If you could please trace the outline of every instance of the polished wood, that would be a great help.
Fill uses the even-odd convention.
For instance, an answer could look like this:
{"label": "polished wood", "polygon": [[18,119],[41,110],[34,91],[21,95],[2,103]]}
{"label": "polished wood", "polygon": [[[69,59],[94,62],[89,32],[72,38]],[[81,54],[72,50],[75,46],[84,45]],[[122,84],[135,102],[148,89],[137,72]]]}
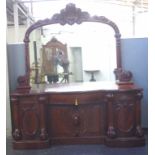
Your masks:
{"label": "polished wood", "polygon": [[[145,144],[144,134],[141,125],[141,101],[143,94],[142,89],[135,86],[131,80],[133,74],[129,71],[125,71],[122,69],[121,54],[121,41],[120,39],[121,35],[118,27],[114,22],[103,16],[90,16],[88,12],[85,12],[78,8],[73,4],[68,4],[65,9],[63,9],[58,13],[54,14],[51,18],[38,21],[30,26],[27,30],[24,37],[25,49],[25,62],[26,70],[25,75],[19,76],[18,81],[19,84],[15,92],[11,94],[12,127],[13,145],[14,149],[37,149],[49,147],[55,144],[97,144],[101,143],[108,146],[115,147],[128,147],[141,146]],[[30,76],[29,37],[32,31],[43,26],[54,24],[59,24],[63,25],[67,24],[71,25],[76,24],[81,24],[84,22],[94,22],[106,24],[113,28],[116,40],[116,58],[117,66],[114,72],[116,77],[116,83],[110,82],[94,82],[57,84],[59,83],[51,84],[38,84],[30,86]],[[47,44],[50,45],[51,41]]]}
{"label": "polished wood", "polygon": [[46,85],[48,84],[40,85],[33,85],[30,92],[23,94],[16,92],[11,95],[11,99],[13,131],[13,137],[14,139],[13,144],[14,148],[20,149],[35,148],[45,148],[55,144],[97,144],[101,143],[113,147],[128,147],[141,146],[145,144],[144,135],[141,126],[141,110],[142,89],[133,84],[123,85],[118,85],[112,82],[87,82],[83,83],[61,84]]}

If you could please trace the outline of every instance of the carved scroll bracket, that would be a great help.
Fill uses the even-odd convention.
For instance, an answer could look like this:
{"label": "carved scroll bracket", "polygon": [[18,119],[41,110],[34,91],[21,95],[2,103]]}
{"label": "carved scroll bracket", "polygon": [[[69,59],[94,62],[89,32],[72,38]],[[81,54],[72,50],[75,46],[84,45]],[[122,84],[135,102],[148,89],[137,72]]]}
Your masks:
{"label": "carved scroll bracket", "polygon": [[132,79],[133,76],[131,71],[127,71],[122,69],[123,68],[116,68],[114,71],[114,72],[116,79],[116,83],[119,84],[133,84]]}

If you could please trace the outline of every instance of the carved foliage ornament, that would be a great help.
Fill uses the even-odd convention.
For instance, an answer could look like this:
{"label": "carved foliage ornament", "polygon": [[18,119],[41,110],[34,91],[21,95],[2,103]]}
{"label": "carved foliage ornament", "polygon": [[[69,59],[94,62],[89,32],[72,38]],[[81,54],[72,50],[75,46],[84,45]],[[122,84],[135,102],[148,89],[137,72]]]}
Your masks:
{"label": "carved foliage ornament", "polygon": [[52,20],[61,24],[61,25],[70,24],[68,25],[73,25],[74,23],[81,24],[81,23],[89,18],[89,14],[86,12],[82,12],[80,8],[76,8],[74,4],[68,4],[65,9],[61,10],[60,14],[55,14],[52,18]]}
{"label": "carved foliage ornament", "polygon": [[91,17],[88,12],[83,11],[82,12],[80,8],[76,8],[75,4],[69,3],[71,4],[66,5],[66,8],[61,10],[60,13],[57,13],[52,16],[51,19],[48,19],[40,20],[35,23],[29,27],[25,35],[24,42],[29,42],[29,34],[35,29],[39,27],[45,26],[46,25],[55,24],[59,23],[59,24],[63,25],[67,24],[72,25],[76,23],[77,24],[81,24],[83,22],[98,22],[107,24],[111,26],[115,31],[115,37],[118,38],[116,37],[120,38],[120,36],[121,36],[118,28],[116,24],[107,18],[103,16],[93,16]]}

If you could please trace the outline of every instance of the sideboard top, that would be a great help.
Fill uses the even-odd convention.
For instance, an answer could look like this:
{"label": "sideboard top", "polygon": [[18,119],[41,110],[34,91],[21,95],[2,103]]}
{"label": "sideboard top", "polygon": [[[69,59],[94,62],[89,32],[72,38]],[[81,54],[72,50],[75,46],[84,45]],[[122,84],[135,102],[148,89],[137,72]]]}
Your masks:
{"label": "sideboard top", "polygon": [[31,94],[37,93],[35,94],[42,93],[65,93],[84,92],[103,91],[107,92],[114,91],[127,91],[138,90],[142,89],[138,87],[133,84],[126,84],[118,85],[114,82],[110,82],[106,81],[107,82],[99,81],[97,82],[86,82],[70,83],[66,83],[44,84],[38,84],[32,85],[32,87],[30,93]]}

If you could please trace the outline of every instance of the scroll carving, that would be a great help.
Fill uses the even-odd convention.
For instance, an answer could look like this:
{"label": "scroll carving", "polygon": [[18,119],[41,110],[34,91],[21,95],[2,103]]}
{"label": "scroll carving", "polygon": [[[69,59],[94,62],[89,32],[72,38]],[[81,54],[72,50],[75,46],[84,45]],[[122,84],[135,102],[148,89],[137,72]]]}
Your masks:
{"label": "scroll carving", "polygon": [[116,137],[116,133],[114,127],[113,126],[109,126],[108,129],[107,134],[109,138],[115,138]]}
{"label": "scroll carving", "polygon": [[41,140],[45,140],[48,139],[48,135],[46,129],[44,128],[41,129],[40,138]]}
{"label": "scroll carving", "polygon": [[61,25],[70,24],[68,25],[73,25],[75,23],[80,24],[84,21],[88,19],[90,16],[89,17],[89,13],[85,12],[82,12],[80,8],[76,8],[74,4],[70,3],[72,4],[68,4],[65,9],[61,10],[60,14],[55,14],[52,18],[53,21],[57,23],[60,23]]}
{"label": "scroll carving", "polygon": [[135,135],[138,137],[143,137],[144,136],[144,132],[141,127],[140,125],[136,127],[136,131]]}
{"label": "scroll carving", "polygon": [[118,68],[114,70],[114,73],[116,77],[116,79],[118,83],[119,84],[121,84],[126,83],[124,84],[128,83],[132,83],[132,78],[133,76],[131,72],[130,71],[126,71],[121,68]]}
{"label": "scroll carving", "polygon": [[13,133],[13,138],[16,140],[21,140],[22,136],[21,133],[19,129],[15,129]]}

